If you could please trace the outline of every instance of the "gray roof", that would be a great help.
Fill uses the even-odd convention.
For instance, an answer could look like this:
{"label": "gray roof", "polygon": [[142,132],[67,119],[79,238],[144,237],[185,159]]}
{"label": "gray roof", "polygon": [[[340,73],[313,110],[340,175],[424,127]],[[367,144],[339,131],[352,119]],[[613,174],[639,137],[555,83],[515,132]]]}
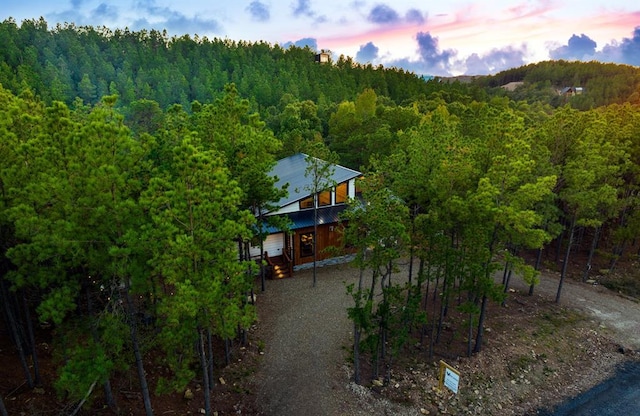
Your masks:
{"label": "gray roof", "polygon": [[[278,207],[282,207],[288,205],[293,202],[301,200],[312,194],[309,190],[312,186],[313,177],[309,176],[305,176],[307,165],[306,159],[308,155],[299,153],[280,160],[279,160],[270,173],[271,176],[276,176],[278,180],[275,185],[277,188],[281,188],[288,183],[288,196],[281,199],[278,203]],[[338,165],[332,165],[334,170],[332,179],[337,184],[344,182],[362,175],[360,172]]]}

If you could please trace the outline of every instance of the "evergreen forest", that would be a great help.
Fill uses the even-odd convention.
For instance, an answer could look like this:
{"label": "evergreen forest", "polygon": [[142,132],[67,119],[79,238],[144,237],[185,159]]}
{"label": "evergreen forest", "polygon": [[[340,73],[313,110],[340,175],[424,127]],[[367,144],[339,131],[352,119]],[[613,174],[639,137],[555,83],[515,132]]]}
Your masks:
{"label": "evergreen forest", "polygon": [[[254,214],[278,201],[283,191],[268,174],[278,159],[300,152],[332,154],[339,164],[364,172],[361,185],[366,206],[354,200],[344,215],[343,242],[355,254],[354,275],[372,274],[373,286],[349,285],[353,306],[347,311],[354,324],[354,379],[361,384],[360,355],[370,361],[374,377],[388,377],[394,359],[416,333],[432,358],[448,307],[463,312],[467,355],[482,351],[488,303],[505,301],[511,278],[524,279],[534,293],[545,252],[561,274],[556,300],[561,300],[563,279],[589,280],[595,273],[611,274],[639,256],[640,216],[640,68],[621,65],[556,61],[538,63],[471,80],[437,78],[430,80],[400,69],[359,64],[345,55],[324,65],[314,61],[316,51],[304,48],[187,36],[169,38],[165,32],[58,25],[52,28],[42,19],[17,23],[9,18],[0,24],[0,314],[21,366],[25,385],[31,389],[41,384],[35,334],[47,328],[57,368],[55,390],[68,411],[97,402],[116,410],[110,380],[125,373],[140,392],[140,404],[150,416],[154,396],[183,390],[196,377],[205,393],[212,389],[221,363],[212,364],[216,355],[231,363],[234,349],[245,342],[256,317],[253,292],[259,291],[260,262],[249,257],[249,248],[265,237]],[[403,284],[389,279],[399,261],[409,258],[419,265]],[[622,291],[640,297],[640,275],[634,270]],[[560,95],[564,87],[583,87],[581,95]],[[202,407],[210,415],[212,396],[202,393]],[[522,83],[513,92],[500,87],[510,82]],[[150,359],[164,370],[149,369]],[[0,395],[0,416],[7,413]]]}

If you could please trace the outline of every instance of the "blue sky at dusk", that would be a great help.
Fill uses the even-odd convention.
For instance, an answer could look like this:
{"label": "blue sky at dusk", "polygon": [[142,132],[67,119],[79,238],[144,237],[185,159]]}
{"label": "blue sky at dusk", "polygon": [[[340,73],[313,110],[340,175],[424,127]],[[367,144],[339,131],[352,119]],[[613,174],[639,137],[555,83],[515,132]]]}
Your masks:
{"label": "blue sky at dusk", "polygon": [[359,0],[270,0],[228,1],[98,0],[4,0],[0,12],[0,19],[14,18],[19,25],[22,20],[44,17],[50,28],[66,22],[97,27],[166,30],[169,37],[185,35],[253,42],[264,41],[272,44],[308,46],[316,50],[330,50],[335,60],[341,55],[349,56],[361,63],[400,67],[416,73],[433,75],[488,74],[542,60],[557,59],[612,62],[640,66],[640,3],[627,0],[589,1],[530,0],[516,1],[465,1],[451,0],[446,2],[399,0],[382,2]]}

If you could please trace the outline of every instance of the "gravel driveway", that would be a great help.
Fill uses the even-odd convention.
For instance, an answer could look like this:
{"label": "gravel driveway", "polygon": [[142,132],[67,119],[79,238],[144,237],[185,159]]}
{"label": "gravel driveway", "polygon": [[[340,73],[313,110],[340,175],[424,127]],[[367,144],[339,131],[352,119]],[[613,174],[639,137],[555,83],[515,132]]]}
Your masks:
{"label": "gravel driveway", "polygon": [[[589,284],[573,281],[567,278],[564,283],[561,295],[560,304],[576,308],[584,311],[606,327],[613,330],[613,338],[624,347],[640,351],[640,303],[620,295],[600,285]],[[541,278],[540,284],[534,289],[534,293],[550,300],[555,299],[559,280],[559,273],[545,273]],[[513,286],[521,290],[528,290],[521,279],[516,278]]]}
{"label": "gravel driveway", "polygon": [[346,293],[345,283],[357,283],[358,271],[352,267],[344,264],[318,268],[316,288],[312,286],[312,270],[297,271],[294,278],[267,281],[266,293],[258,296],[257,306],[260,319],[258,326],[258,337],[265,341],[265,353],[262,365],[254,378],[258,386],[257,408],[265,415],[279,416],[388,415],[414,415],[419,413],[413,409],[405,409],[381,399],[372,396],[369,390],[350,382],[349,367],[349,352],[352,330],[346,309],[354,302]]}

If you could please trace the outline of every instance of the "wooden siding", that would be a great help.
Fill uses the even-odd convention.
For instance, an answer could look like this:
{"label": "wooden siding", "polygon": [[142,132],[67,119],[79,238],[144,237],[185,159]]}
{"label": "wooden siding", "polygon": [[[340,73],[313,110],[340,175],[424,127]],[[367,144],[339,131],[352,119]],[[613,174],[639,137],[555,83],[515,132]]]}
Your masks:
{"label": "wooden siding", "polygon": [[[329,253],[323,252],[324,249],[331,246],[340,247],[341,243],[341,234],[338,230],[339,226],[335,224],[327,224],[323,225],[318,225],[316,238],[317,260],[324,260],[333,256]],[[311,233],[314,231],[314,227],[307,227],[295,230],[293,237],[294,264],[298,265],[311,262],[314,260],[313,255],[301,257],[301,243],[300,239],[303,234]]]}

